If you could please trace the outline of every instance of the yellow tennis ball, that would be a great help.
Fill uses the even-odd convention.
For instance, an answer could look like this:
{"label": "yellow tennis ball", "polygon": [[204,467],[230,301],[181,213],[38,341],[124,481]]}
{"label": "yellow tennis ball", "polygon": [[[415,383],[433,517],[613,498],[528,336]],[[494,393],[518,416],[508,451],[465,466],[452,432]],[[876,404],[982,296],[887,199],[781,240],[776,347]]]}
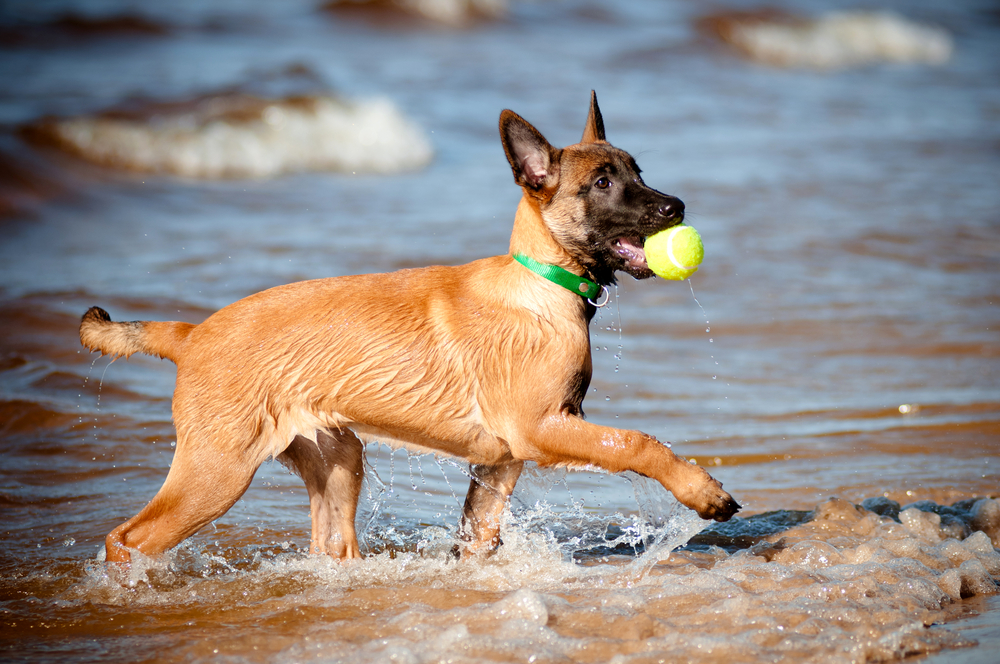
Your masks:
{"label": "yellow tennis ball", "polygon": [[678,280],[685,280],[695,272],[703,261],[704,253],[703,243],[699,234],[694,228],[686,225],[678,225],[649,236],[645,241],[644,248],[647,265],[655,274],[665,279]]}

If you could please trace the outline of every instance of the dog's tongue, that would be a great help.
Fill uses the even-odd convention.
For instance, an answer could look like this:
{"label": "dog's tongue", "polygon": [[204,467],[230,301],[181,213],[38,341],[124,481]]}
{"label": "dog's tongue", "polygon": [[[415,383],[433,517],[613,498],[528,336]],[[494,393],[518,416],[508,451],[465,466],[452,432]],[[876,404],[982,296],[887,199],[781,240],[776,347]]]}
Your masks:
{"label": "dog's tongue", "polygon": [[645,253],[643,247],[643,239],[640,237],[624,237],[617,240],[614,245],[614,249],[619,255],[623,257],[629,266],[635,269],[647,269],[647,265]]}

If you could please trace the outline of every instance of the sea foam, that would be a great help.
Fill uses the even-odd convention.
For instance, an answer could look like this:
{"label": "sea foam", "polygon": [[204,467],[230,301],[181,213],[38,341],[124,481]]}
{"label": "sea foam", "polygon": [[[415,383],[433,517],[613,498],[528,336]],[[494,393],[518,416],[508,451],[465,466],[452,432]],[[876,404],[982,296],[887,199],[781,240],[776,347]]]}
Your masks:
{"label": "sea foam", "polygon": [[950,60],[954,48],[951,36],[944,29],[917,23],[892,12],[833,12],[815,19],[807,19],[775,11],[731,12],[702,18],[702,26],[749,58],[772,66],[832,70],[886,62],[940,65]]}
{"label": "sea foam", "polygon": [[[971,643],[939,624],[960,599],[997,593],[1000,556],[991,539],[1000,533],[972,529],[973,516],[1000,507],[998,501],[986,498],[943,507],[926,501],[903,507],[881,498],[867,501],[887,515],[833,497],[806,514],[788,512],[734,519],[689,538],[707,525],[661,494],[655,501],[673,513],[666,522],[635,516],[632,546],[646,553],[621,554],[628,547],[580,557],[571,550],[581,541],[608,540],[608,524],[583,523],[540,502],[508,511],[501,532],[503,544],[494,555],[456,559],[454,531],[439,527],[414,527],[409,548],[386,550],[346,564],[292,550],[286,544],[243,551],[241,561],[209,552],[203,545],[187,543],[157,561],[139,558],[127,576],[115,580],[104,565],[92,564],[86,579],[63,599],[139,607],[154,605],[230,621],[236,616],[279,616],[284,641],[273,654],[285,659],[333,662],[408,662],[521,660],[638,662],[661,661],[884,661]],[[175,654],[177,658],[207,656],[195,639]],[[305,616],[301,635],[289,634],[289,616]],[[638,497],[656,493],[641,478],[636,481]],[[680,521],[683,538],[664,546]],[[735,544],[755,540],[750,547]]]}
{"label": "sea foam", "polygon": [[206,179],[229,178],[263,178],[302,171],[334,171],[358,173],[391,173],[424,167],[434,154],[427,135],[387,99],[346,100],[324,95],[304,95],[270,99],[242,93],[224,93],[182,102],[145,104],[131,109],[70,118],[46,118],[27,127],[26,134],[37,141],[49,143],[89,161],[114,169]]}

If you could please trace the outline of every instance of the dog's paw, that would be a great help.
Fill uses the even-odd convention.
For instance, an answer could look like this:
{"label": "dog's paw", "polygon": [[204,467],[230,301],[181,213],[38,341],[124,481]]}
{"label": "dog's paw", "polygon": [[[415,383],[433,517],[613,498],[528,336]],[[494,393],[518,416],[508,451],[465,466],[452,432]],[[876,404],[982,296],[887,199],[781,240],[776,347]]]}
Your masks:
{"label": "dog's paw", "polygon": [[700,481],[687,485],[687,491],[674,491],[675,495],[681,503],[696,511],[702,519],[724,522],[732,518],[742,507],[722,488],[722,484],[701,468],[696,466],[691,466],[699,476]]}
{"label": "dog's paw", "polygon": [[722,489],[720,483],[713,479],[713,483],[716,485],[717,491],[714,495],[710,496],[703,507],[696,509],[700,517],[707,520],[713,520],[721,522],[728,521],[741,509],[741,505],[734,500],[731,495]]}

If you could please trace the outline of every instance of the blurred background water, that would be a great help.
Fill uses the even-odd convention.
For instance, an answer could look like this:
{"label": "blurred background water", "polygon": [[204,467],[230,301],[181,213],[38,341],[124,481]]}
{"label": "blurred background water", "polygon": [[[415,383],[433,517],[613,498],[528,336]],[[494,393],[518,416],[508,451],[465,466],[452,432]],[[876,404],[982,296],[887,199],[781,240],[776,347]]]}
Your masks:
{"label": "blurred background water", "polygon": [[[866,661],[962,645],[951,630],[914,642],[913,626],[975,612],[997,619],[998,605],[989,599],[990,549],[980,551],[988,575],[933,609],[899,606],[891,583],[836,604],[818,628],[800,605],[833,582],[804,581],[827,567],[808,557],[794,563],[750,554],[749,546],[809,522],[836,523],[826,499],[891,501],[944,518],[938,548],[981,527],[999,545],[985,497],[1000,498],[1000,14],[994,2],[880,1],[860,8],[893,12],[945,34],[952,50],[943,62],[874,62],[844,68],[764,64],[719,39],[706,18],[759,9],[756,2],[510,0],[506,2],[176,2],[7,0],[0,5],[0,342],[0,646],[12,660],[399,660],[655,661],[666,656],[689,661]],[[650,186],[682,198],[707,247],[704,267],[687,283],[622,280],[592,326],[596,375],[584,407],[592,421],[647,431],[708,468],[745,507],[742,516],[779,513],[698,538],[663,564],[632,577],[642,536],[595,549],[594,543],[636,531],[645,518],[627,477],[533,472],[516,497],[503,552],[477,570],[451,570],[434,543],[451,537],[468,481],[463,464],[370,446],[363,540],[372,558],[348,571],[308,558],[308,501],[299,479],[268,463],[238,506],[165,562],[140,565],[127,580],[110,578],[96,560],[107,531],[140,509],[161,484],[171,460],[173,364],[144,358],[112,363],[81,350],[75,328],[86,307],[99,304],[117,319],[202,320],[213,311],[256,291],[296,280],[466,261],[505,252],[518,196],[495,129],[500,109],[513,108],[560,146],[580,139],[590,90],[597,90],[610,142],[634,154]],[[871,531],[814,530],[807,540],[847,551],[841,566],[882,585],[891,569],[856,552],[896,537],[899,515]],[[725,591],[717,580],[742,552],[763,570],[782,569],[799,594],[756,583]],[[859,6],[850,1],[803,0],[767,4],[812,19]],[[704,592],[671,605],[688,575]],[[952,652],[989,658],[988,636],[977,649]],[[222,178],[200,163],[228,163]],[[763,607],[788,625],[764,624]],[[671,622],[675,609],[694,622]],[[799,641],[781,636],[795,624]],[[889,619],[875,605],[899,609]]]}

